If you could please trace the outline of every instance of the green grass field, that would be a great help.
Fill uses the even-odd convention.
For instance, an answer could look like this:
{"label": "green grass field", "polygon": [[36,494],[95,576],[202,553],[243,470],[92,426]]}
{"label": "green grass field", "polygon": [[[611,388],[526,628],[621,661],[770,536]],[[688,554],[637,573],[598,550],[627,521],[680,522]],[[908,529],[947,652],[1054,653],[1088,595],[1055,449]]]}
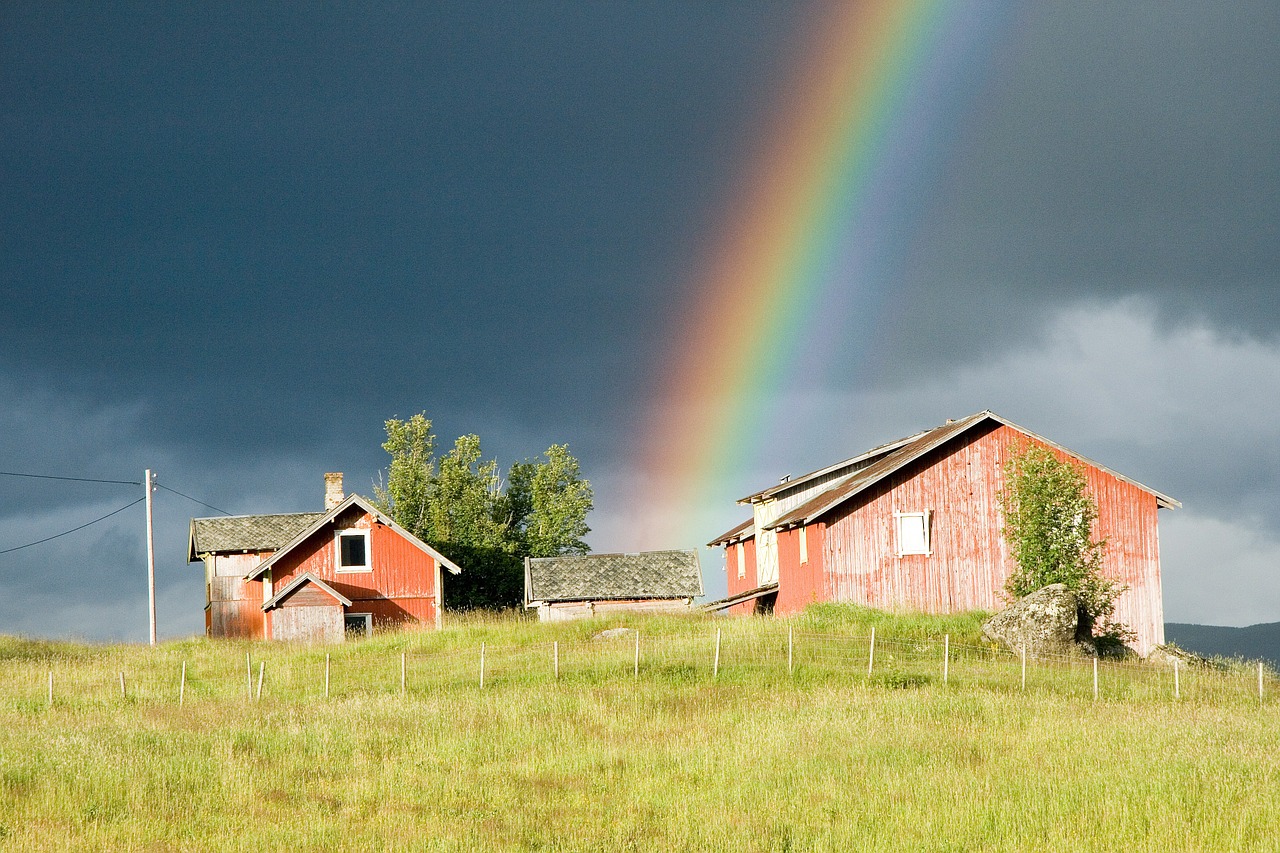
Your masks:
{"label": "green grass field", "polygon": [[[388,634],[331,648],[190,639],[157,649],[0,639],[0,849],[25,849],[826,850],[1275,850],[1280,844],[1280,686],[1268,672],[1260,700],[1255,670],[1241,664],[1222,672],[1182,671],[1176,700],[1170,671],[1129,664],[1102,665],[1095,700],[1091,662],[1030,663],[1024,690],[1019,660],[980,647],[977,617],[898,617],[850,608],[821,607],[790,620],[685,618],[621,619],[554,625],[499,618],[458,618],[442,632]],[[639,667],[634,634],[598,641],[592,635],[620,624],[639,631]],[[878,631],[874,667],[868,674],[870,628]],[[943,682],[942,637],[950,635],[951,653]],[[480,687],[480,644],[484,643],[485,685]]]}

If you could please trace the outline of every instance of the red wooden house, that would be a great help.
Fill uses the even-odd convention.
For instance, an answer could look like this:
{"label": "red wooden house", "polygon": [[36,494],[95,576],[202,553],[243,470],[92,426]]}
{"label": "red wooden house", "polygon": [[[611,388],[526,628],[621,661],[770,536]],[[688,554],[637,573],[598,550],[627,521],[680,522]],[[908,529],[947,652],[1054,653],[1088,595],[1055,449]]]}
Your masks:
{"label": "red wooden house", "polygon": [[987,411],[875,448],[858,456],[745,497],[740,502],[753,508],[753,517],[709,543],[725,547],[729,597],[723,601],[732,612],[795,612],[816,601],[848,602],[879,608],[939,613],[1001,609],[1013,561],[1004,538],[998,499],[1005,461],[1017,448],[1037,444],[1082,465],[1100,514],[1093,535],[1107,539],[1102,573],[1129,586],[1118,600],[1115,617],[1137,633],[1136,649],[1144,655],[1164,638],[1156,511],[1181,506],[1178,502]]}
{"label": "red wooden house", "polygon": [[366,498],[355,494],[344,498],[340,474],[326,474],[326,508],[324,512],[191,519],[188,562],[204,561],[206,576],[206,633],[218,637],[256,637],[316,641],[340,641],[347,633],[368,634],[376,625],[417,624],[440,627],[442,611],[441,570],[459,574],[460,568],[394,522]]}

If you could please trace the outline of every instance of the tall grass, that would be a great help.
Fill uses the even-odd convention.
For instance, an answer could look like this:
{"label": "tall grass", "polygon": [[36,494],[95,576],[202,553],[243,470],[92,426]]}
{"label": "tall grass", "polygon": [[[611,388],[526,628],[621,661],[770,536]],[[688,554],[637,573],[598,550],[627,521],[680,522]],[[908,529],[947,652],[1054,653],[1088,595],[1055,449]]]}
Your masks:
{"label": "tall grass", "polygon": [[[329,648],[191,639],[145,648],[0,639],[0,845],[10,849],[153,849],[700,850],[1266,850],[1280,837],[1280,801],[1276,798],[1279,701],[1270,673],[1261,702],[1248,672],[1181,672],[1181,699],[1173,699],[1169,671],[1107,664],[1096,701],[1088,662],[1033,662],[1023,691],[1019,660],[984,649],[976,636],[980,617],[902,617],[824,606],[792,619],[626,618],[552,625],[493,617],[456,620],[443,632],[394,633]],[[244,655],[265,668],[261,702],[250,699]],[[635,635],[593,640],[601,630],[620,626],[638,629],[642,662],[635,672]],[[944,685],[939,644],[949,634],[954,657]],[[876,628],[876,670],[867,675],[870,628]],[[480,644],[485,645],[486,687],[479,688]],[[179,706],[179,676],[185,660],[188,684]],[[721,637],[720,670],[713,671],[716,631]],[[326,655],[331,677],[329,699],[323,695]],[[48,703],[48,672],[54,672],[54,702]]]}

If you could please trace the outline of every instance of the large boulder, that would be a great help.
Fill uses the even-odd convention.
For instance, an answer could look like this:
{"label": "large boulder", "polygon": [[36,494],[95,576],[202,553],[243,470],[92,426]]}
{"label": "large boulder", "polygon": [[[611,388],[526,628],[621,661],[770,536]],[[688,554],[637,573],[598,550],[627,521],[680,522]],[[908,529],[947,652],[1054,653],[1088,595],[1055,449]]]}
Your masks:
{"label": "large boulder", "polygon": [[1078,637],[1081,632],[1079,604],[1076,594],[1062,584],[1052,584],[1018,600],[982,625],[982,638],[999,644],[1016,653],[1025,650],[1027,657],[1044,657],[1096,653],[1091,643]]}

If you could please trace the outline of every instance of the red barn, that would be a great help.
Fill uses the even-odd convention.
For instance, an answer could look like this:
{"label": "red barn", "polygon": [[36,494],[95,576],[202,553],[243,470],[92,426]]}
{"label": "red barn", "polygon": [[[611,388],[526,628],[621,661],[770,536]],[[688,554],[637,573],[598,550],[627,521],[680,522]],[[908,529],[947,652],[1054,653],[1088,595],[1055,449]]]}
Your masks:
{"label": "red barn", "polygon": [[206,573],[206,631],[209,636],[270,638],[321,641],[341,640],[346,633],[367,634],[376,626],[419,624],[440,627],[442,611],[441,570],[459,574],[460,568],[395,523],[364,496],[342,494],[341,474],[326,474],[326,511],[322,512],[192,519],[189,540],[189,562],[203,561]]}
{"label": "red barn", "polygon": [[1102,572],[1129,587],[1118,599],[1115,616],[1137,634],[1136,649],[1144,655],[1164,638],[1156,511],[1181,506],[1174,500],[987,411],[873,449],[864,454],[753,494],[739,501],[753,508],[753,517],[709,544],[725,547],[730,611],[747,612],[769,609],[791,614],[816,601],[849,602],[877,608],[941,613],[1001,609],[1005,582],[1014,566],[1003,531],[998,499],[1006,459],[1019,448],[1036,444],[1081,465],[1100,514],[1093,535],[1107,539]]}

